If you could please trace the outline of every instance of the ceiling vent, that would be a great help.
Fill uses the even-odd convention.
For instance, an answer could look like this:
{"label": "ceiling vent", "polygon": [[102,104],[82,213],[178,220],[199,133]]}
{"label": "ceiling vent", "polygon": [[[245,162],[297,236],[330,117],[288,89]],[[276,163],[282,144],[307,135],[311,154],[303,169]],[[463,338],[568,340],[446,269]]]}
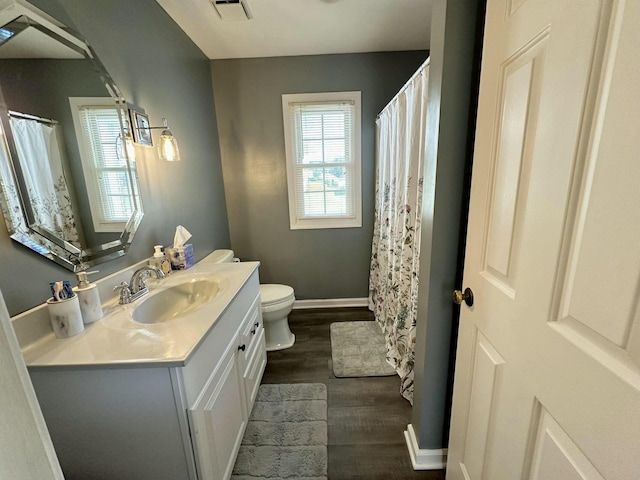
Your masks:
{"label": "ceiling vent", "polygon": [[245,0],[210,0],[216,9],[220,17],[224,21],[242,21],[251,19],[252,17],[247,4]]}

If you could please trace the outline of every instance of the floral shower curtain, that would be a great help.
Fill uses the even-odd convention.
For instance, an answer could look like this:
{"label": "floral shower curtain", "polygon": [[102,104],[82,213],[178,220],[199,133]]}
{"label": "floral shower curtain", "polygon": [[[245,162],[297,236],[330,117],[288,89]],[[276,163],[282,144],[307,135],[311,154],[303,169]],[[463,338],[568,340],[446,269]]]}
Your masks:
{"label": "floral shower curtain", "polygon": [[5,135],[1,123],[0,125],[0,186],[2,189],[2,194],[6,202],[2,203],[3,214],[8,221],[9,219],[13,230],[17,231],[23,234],[27,234],[27,227],[22,214],[22,207],[20,203],[18,190],[16,186],[11,168],[11,164],[9,152]]}
{"label": "floral shower curtain", "polygon": [[78,234],[71,204],[70,196],[64,175],[56,127],[43,124],[35,120],[11,117],[10,123],[27,192],[28,200],[32,206],[36,224],[68,242],[78,246]]}
{"label": "floral shower curtain", "polygon": [[428,70],[428,60],[381,113],[377,121],[376,186],[375,216],[369,285],[369,306],[385,335],[387,348],[387,360],[396,370],[401,379],[401,395],[413,404],[413,391],[419,263],[420,229],[427,104]]}

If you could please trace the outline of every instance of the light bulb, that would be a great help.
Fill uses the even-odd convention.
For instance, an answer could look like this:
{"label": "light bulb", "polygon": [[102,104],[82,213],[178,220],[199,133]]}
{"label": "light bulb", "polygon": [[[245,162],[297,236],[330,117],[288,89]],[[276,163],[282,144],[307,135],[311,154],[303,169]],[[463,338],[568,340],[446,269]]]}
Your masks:
{"label": "light bulb", "polygon": [[161,132],[158,148],[159,158],[166,161],[180,161],[179,151],[176,139],[175,138],[169,129],[166,129]]}
{"label": "light bulb", "polygon": [[127,157],[131,163],[136,161],[136,157],[135,148],[132,137],[128,135],[124,137],[124,143],[126,151]]}
{"label": "light bulb", "polygon": [[136,161],[136,157],[134,145],[132,137],[129,135],[119,135],[116,139],[116,154],[118,159],[126,160],[127,159],[132,163]]}

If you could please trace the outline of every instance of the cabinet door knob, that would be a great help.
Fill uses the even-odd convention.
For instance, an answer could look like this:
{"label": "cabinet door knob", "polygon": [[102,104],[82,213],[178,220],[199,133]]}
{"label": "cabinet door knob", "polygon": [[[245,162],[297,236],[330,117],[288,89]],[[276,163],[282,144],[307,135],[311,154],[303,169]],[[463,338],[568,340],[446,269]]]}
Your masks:
{"label": "cabinet door knob", "polygon": [[254,336],[256,332],[256,328],[255,328],[251,330],[251,332]]}
{"label": "cabinet door knob", "polygon": [[254,325],[256,328],[260,326],[260,323],[258,322],[257,321]]}
{"label": "cabinet door knob", "polygon": [[246,347],[246,345],[244,344],[238,347],[239,352],[240,351],[245,351]]}

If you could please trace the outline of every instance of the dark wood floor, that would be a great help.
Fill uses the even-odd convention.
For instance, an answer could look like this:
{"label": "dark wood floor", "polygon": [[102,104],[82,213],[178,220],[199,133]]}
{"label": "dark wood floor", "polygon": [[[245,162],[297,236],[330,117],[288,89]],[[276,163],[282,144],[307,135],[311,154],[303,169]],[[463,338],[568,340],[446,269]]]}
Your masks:
{"label": "dark wood floor", "polygon": [[373,320],[372,314],[366,308],[294,310],[289,317],[290,328],[296,336],[296,343],[291,349],[268,353],[268,362],[262,383],[326,383],[328,394],[328,480],[444,480],[444,471],[428,471],[416,472],[412,468],[403,432],[411,421],[411,405],[399,395],[399,376],[355,378],[336,378],[331,369],[330,324],[337,321]]}

